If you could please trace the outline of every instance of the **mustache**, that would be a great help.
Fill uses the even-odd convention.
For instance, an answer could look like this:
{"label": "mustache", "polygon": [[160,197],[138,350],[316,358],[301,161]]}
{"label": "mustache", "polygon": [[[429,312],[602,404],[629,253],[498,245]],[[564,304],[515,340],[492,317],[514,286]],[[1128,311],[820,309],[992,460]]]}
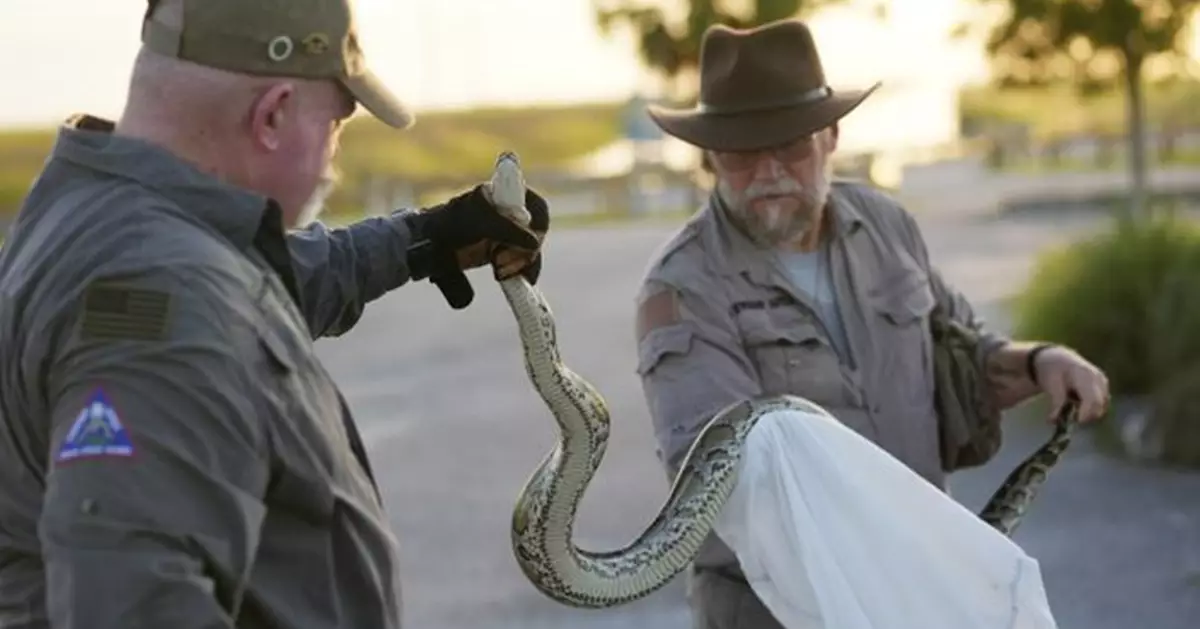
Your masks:
{"label": "mustache", "polygon": [[806,188],[797,181],[793,179],[788,179],[769,183],[754,182],[742,192],[742,197],[749,201],[768,196],[787,195],[799,195],[807,192]]}

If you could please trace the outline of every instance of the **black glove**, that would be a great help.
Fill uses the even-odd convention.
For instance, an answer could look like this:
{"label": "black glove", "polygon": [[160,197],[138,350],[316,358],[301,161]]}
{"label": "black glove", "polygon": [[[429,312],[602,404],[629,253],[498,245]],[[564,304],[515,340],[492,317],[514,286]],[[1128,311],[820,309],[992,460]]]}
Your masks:
{"label": "black glove", "polygon": [[[536,284],[541,268],[540,246],[549,225],[548,207],[544,199],[534,191],[527,189],[525,205],[531,216],[528,228],[505,217],[490,203],[480,185],[440,205],[407,215],[405,219],[413,237],[408,256],[410,279],[419,280],[427,277],[437,285],[453,308],[464,308],[473,300],[474,292],[463,271],[491,263],[497,280],[507,279],[514,268],[532,284]],[[509,275],[501,275],[501,268],[508,269]],[[504,264],[497,264],[499,256],[505,259]]]}

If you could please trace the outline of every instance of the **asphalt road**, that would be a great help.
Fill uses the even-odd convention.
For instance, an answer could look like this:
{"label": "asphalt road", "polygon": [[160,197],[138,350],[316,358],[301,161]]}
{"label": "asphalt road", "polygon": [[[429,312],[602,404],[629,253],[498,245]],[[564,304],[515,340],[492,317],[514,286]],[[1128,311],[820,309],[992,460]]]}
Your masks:
{"label": "asphalt road", "polygon": [[[401,547],[405,626],[422,629],[657,628],[690,628],[681,580],[643,600],[615,610],[574,610],[546,600],[523,579],[509,552],[508,525],[514,498],[553,440],[553,420],[525,378],[514,322],[497,287],[485,273],[476,272],[477,301],[466,311],[452,312],[429,283],[404,287],[372,305],[359,325],[347,337],[319,342],[319,351],[349,398],[370,448]],[[1200,625],[1200,474],[1136,468],[1097,455],[1084,435],[1064,457],[1015,537],[1039,562],[1061,629],[1194,629]],[[607,456],[581,507],[576,535],[580,545],[598,549],[623,545],[644,527],[664,499],[668,483],[655,460],[647,416],[635,375],[631,323],[633,292],[645,262],[674,225],[562,230],[550,236],[541,286],[555,311],[563,359],[605,394],[615,421]],[[1090,228],[1086,218],[1052,226],[1044,221],[953,221],[943,217],[925,220],[926,237],[936,262],[999,327],[1006,324],[996,302],[1017,290],[1026,277],[1035,251]],[[1045,426],[1014,421],[1005,446],[993,464],[952,478],[954,498],[977,510],[1011,467],[1046,435]]]}

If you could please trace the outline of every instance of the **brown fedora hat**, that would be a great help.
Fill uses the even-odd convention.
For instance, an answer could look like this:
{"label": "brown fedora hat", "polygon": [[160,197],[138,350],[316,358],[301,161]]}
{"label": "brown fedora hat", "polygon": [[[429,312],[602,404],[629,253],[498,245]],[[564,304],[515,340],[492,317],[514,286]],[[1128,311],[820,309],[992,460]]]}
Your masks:
{"label": "brown fedora hat", "polygon": [[698,104],[690,109],[671,109],[653,105],[647,107],[648,114],[664,132],[700,148],[721,151],[748,151],[781,145],[831,125],[850,112],[880,86],[878,82],[866,89],[834,92],[827,84],[817,48],[809,28],[802,20],[790,19],[768,23],[752,29],[736,29],[723,25],[714,25],[707,30],[702,40],[700,55],[700,95]]}

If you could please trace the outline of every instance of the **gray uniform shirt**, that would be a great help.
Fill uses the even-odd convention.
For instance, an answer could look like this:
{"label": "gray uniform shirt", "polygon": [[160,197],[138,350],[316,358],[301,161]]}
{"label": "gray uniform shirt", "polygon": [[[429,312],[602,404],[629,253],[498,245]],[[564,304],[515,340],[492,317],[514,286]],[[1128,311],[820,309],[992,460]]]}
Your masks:
{"label": "gray uniform shirt", "polygon": [[398,628],[396,547],[346,403],[313,352],[313,338],[348,331],[369,302],[408,280],[405,255],[409,234],[397,217],[375,218],[332,232],[319,224],[285,237],[278,208],[267,199],[223,185],[152,145],[109,135],[107,123],[91,118],[64,130],[0,252],[0,599],[0,628],[81,628]]}
{"label": "gray uniform shirt", "polygon": [[[790,277],[776,252],[759,249],[729,222],[715,195],[679,232],[659,249],[647,269],[639,296],[637,320],[638,370],[654,426],[659,455],[673,478],[696,435],[719,409],[743,399],[785,393],[803,396],[825,407],[847,426],[879,445],[937,487],[944,487],[934,400],[933,353],[928,318],[936,303],[941,303],[951,317],[977,328],[983,326],[964,297],[947,284],[933,266],[913,217],[896,203],[865,185],[837,181],[831,190],[828,238],[830,275],[836,308],[824,308]],[[735,556],[715,536],[710,536],[695,563],[699,567],[717,567],[738,575]],[[976,354],[979,362],[1004,338],[988,333]],[[847,356],[841,355],[830,335],[844,336]],[[837,313],[838,324],[830,325],[821,312]]]}

